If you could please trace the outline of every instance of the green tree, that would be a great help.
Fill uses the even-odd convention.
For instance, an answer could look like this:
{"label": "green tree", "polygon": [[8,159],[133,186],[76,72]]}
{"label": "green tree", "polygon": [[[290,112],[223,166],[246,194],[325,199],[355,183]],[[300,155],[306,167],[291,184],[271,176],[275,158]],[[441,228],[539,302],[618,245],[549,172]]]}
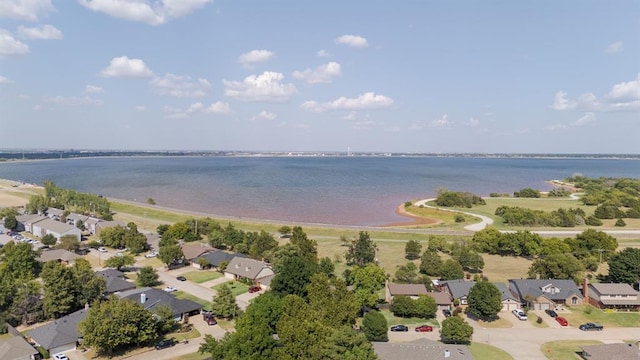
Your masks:
{"label": "green tree", "polygon": [[529,269],[528,274],[529,278],[536,278],[537,275],[541,278],[558,279],[572,279],[578,283],[584,270],[584,265],[574,256],[570,254],[552,254],[548,256],[534,260]]}
{"label": "green tree", "polygon": [[85,258],[78,258],[71,268],[75,281],[75,287],[78,291],[76,299],[76,308],[82,307],[86,304],[90,304],[97,299],[99,299],[106,292],[106,280],[102,277],[96,274],[93,270],[90,263]]}
{"label": "green tree", "polygon": [[170,225],[168,224],[159,224],[156,229],[157,233],[161,236],[169,229]]}
{"label": "green tree", "polygon": [[229,347],[231,342],[232,334],[228,332],[226,332],[223,338],[219,340],[215,339],[211,334],[205,334],[204,343],[201,343],[198,352],[202,354],[206,354],[210,355],[212,360],[234,359],[228,356]]}
{"label": "green tree", "polygon": [[159,276],[156,269],[151,266],[144,266],[139,269],[137,280],[138,285],[142,287],[151,287],[155,286],[159,284]]}
{"label": "green tree", "polygon": [[493,284],[485,281],[481,281],[476,283],[470,290],[467,300],[468,304],[468,311],[477,317],[483,319],[496,319],[498,314],[502,309],[502,305],[501,301],[502,297],[501,291]]}
{"label": "green tree", "polygon": [[316,263],[318,260],[317,242],[314,240],[308,239],[307,235],[300,226],[294,226],[292,230],[292,234],[290,239],[290,243],[299,249],[301,255]]}
{"label": "green tree", "polygon": [[451,259],[447,259],[449,260],[444,261],[441,267],[440,272],[440,280],[449,280],[460,279],[464,277],[464,271],[462,267],[458,261]]}
{"label": "green tree", "polygon": [[502,235],[499,230],[493,227],[488,227],[476,232],[473,236],[471,242],[471,246],[475,249],[480,252],[492,254],[497,254],[499,251],[499,246]]}
{"label": "green tree", "polygon": [[410,284],[414,283],[419,282],[417,268],[413,262],[409,262],[405,265],[399,266],[394,275],[394,283],[401,283]]}
{"label": "green tree", "polygon": [[198,257],[196,260],[196,264],[201,268],[199,269],[207,269],[211,267],[211,265],[210,261],[206,258],[202,257]]}
{"label": "green tree", "polygon": [[414,240],[410,240],[406,243],[405,248],[405,258],[410,260],[414,260],[420,258],[420,254],[422,249],[422,246],[418,241]]}
{"label": "green tree", "polygon": [[276,349],[276,357],[279,359],[320,359],[321,349],[325,347],[328,340],[334,329],[329,326],[322,323],[314,314],[314,309],[300,297],[296,295],[289,295],[284,298],[284,309],[280,319],[277,324],[277,333],[280,340],[281,346]]}
{"label": "green tree", "polygon": [[167,266],[183,260],[184,256],[182,249],[179,245],[175,244],[173,245],[160,246],[159,251],[158,257],[163,263],[167,265]]}
{"label": "green tree", "polygon": [[640,281],[640,249],[627,247],[614,255],[608,260],[609,270],[608,276],[611,282],[619,283],[634,284]]}
{"label": "green tree", "polygon": [[122,268],[128,266],[133,265],[135,264],[135,260],[132,255],[126,254],[121,255],[123,256],[112,256],[105,261],[104,264],[105,267],[116,268],[117,270],[121,270]]}
{"label": "green tree", "polygon": [[319,272],[321,272],[325,274],[329,277],[334,277],[335,267],[334,263],[333,263],[329,257],[324,257],[320,259],[319,264]]}
{"label": "green tree", "polygon": [[57,240],[55,236],[51,234],[46,234],[41,238],[41,242],[45,245],[52,246],[56,244],[57,242]]}
{"label": "green tree", "polygon": [[18,282],[14,287],[15,294],[13,297],[11,306],[9,309],[9,313],[11,317],[17,323],[26,326],[30,323],[38,322],[44,320],[43,311],[43,303],[41,291],[41,286],[39,282],[35,280],[31,280],[26,282]]}
{"label": "green tree", "polygon": [[44,291],[43,296],[43,308],[47,317],[59,318],[76,310],[77,306],[76,300],[77,292],[77,282],[71,269],[60,263],[55,261],[50,261],[44,264],[41,276],[43,283],[43,287]]}
{"label": "green tree", "polygon": [[349,248],[345,256],[348,265],[364,266],[375,261],[375,257],[377,248],[376,244],[372,241],[368,233],[360,230],[358,238],[353,241],[349,246]]}
{"label": "green tree", "polygon": [[392,313],[396,316],[401,317],[412,317],[415,313],[414,302],[409,296],[403,295],[394,296],[393,301],[391,308]]}
{"label": "green tree", "polygon": [[354,267],[351,274],[352,283],[356,297],[360,306],[370,307],[371,308],[376,307],[379,297],[379,291],[383,288],[386,277],[383,269],[374,264],[371,263],[363,267]]}
{"label": "green tree", "polygon": [[332,327],[339,327],[345,325],[351,326],[355,324],[360,305],[353,292],[348,290],[344,281],[337,278],[329,278],[323,273],[317,273],[312,276],[307,287],[307,295],[309,304],[316,312],[315,316],[325,324]]}
{"label": "green tree", "polygon": [[312,275],[318,272],[318,266],[306,257],[295,256],[284,259],[282,266],[280,270],[273,279],[271,283],[271,290],[283,296],[289,294],[294,294],[302,297],[306,297],[306,287],[310,280]]}
{"label": "green tree", "polygon": [[432,276],[440,276],[441,268],[443,264],[441,258],[436,251],[426,250],[423,254],[421,258],[420,268],[420,272]]}
{"label": "green tree", "polygon": [[601,253],[602,259],[606,261],[609,257],[613,255],[618,247],[618,243],[616,238],[602,231],[598,231],[593,229],[588,229],[572,238],[566,239],[565,241],[570,247],[572,252],[579,258],[592,255],[595,251]]}
{"label": "green tree", "polygon": [[147,204],[152,205],[156,205],[156,203],[154,199],[152,198],[148,198],[147,200]]}
{"label": "green tree", "polygon": [[344,326],[336,328],[328,338],[324,346],[320,349],[319,358],[331,360],[377,360],[378,358],[371,344],[367,339],[364,334],[359,333],[350,327]]}
{"label": "green tree", "polygon": [[60,238],[60,241],[56,248],[62,249],[73,252],[80,248],[80,242],[76,236],[74,235],[65,235]]}
{"label": "green tree", "polygon": [[157,322],[157,328],[159,333],[164,334],[170,332],[176,328],[177,323],[173,314],[173,310],[169,306],[165,304],[161,304],[154,308],[155,317]]}
{"label": "green tree", "polygon": [[278,247],[278,243],[276,239],[270,234],[263,230],[258,233],[251,233],[251,235],[254,235],[254,239],[251,243],[248,250],[249,255],[255,258],[259,258],[263,257],[268,252]]}
{"label": "green tree", "polygon": [[6,271],[15,279],[29,279],[37,277],[40,270],[40,264],[36,259],[36,255],[31,245],[24,242],[17,243],[10,241],[2,248],[3,260],[6,264]]}
{"label": "green tree", "polygon": [[5,216],[3,226],[4,224],[4,228],[11,230],[15,230],[17,228],[18,224],[17,220],[15,215],[11,214]]}
{"label": "green tree", "polygon": [[473,333],[473,327],[467,323],[464,319],[459,316],[452,316],[447,318],[442,322],[441,335],[442,341],[446,343],[463,344],[467,344],[471,341]]}
{"label": "green tree", "polygon": [[292,232],[292,230],[290,226],[284,225],[278,229],[278,231],[281,235],[281,236],[285,237],[291,234]]}
{"label": "green tree", "polygon": [[362,324],[362,329],[368,341],[380,341],[384,342],[388,341],[388,324],[386,319],[383,314],[375,310],[371,310],[365,314]]}
{"label": "green tree", "polygon": [[428,318],[435,318],[438,307],[434,298],[430,296],[426,295],[419,295],[418,299],[413,300],[414,304],[414,312],[413,316],[427,319]]}
{"label": "green tree", "polygon": [[212,307],[212,312],[218,316],[230,319],[236,317],[239,313],[239,308],[233,295],[231,290],[227,284],[223,284],[217,291],[217,295],[213,298]]}

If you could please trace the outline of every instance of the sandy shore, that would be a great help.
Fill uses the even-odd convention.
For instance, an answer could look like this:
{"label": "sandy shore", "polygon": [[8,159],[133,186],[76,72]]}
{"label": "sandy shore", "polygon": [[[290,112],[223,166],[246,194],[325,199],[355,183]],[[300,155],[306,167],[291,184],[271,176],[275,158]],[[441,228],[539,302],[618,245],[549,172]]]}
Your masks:
{"label": "sandy shore", "polygon": [[434,225],[439,224],[444,222],[438,219],[429,218],[417,216],[410,213],[406,211],[403,203],[396,208],[395,213],[401,216],[408,218],[408,221],[405,222],[401,221],[386,225],[383,225],[383,227],[400,227],[426,225]]}

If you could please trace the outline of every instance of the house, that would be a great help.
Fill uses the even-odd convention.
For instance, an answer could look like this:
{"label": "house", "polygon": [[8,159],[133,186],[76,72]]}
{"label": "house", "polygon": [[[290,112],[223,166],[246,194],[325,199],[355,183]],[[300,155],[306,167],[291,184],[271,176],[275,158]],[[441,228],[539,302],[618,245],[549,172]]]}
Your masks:
{"label": "house", "polygon": [[52,250],[43,251],[39,257],[35,259],[44,263],[51,261],[56,261],[62,263],[66,265],[72,265],[76,259],[80,257],[79,255],[72,253],[67,250],[61,249],[50,249]]}
{"label": "house", "polygon": [[159,247],[160,235],[155,233],[151,233],[147,234],[144,234],[149,248],[150,249],[158,251]]}
{"label": "house", "polygon": [[262,290],[269,290],[270,288],[271,281],[275,278],[276,274],[272,274],[267,276],[266,276],[259,279],[259,286],[260,286]]}
{"label": "house", "polygon": [[185,316],[191,316],[200,314],[202,307],[201,305],[193,301],[185,299],[179,299],[168,292],[154,288],[144,287],[146,288],[141,288],[124,291],[115,294],[120,298],[138,302],[146,309],[153,312],[160,306],[165,305],[170,308],[176,321],[180,321],[184,319]]}
{"label": "house", "polygon": [[27,332],[28,337],[34,342],[45,349],[51,354],[62,353],[75,350],[81,335],[78,331],[78,324],[87,317],[87,309],[83,309],[58,319],[45,325],[41,326]]}
{"label": "house", "polygon": [[440,292],[437,291],[433,292],[429,292],[428,291],[427,296],[433,297],[439,310],[450,309],[451,307],[451,300],[448,294],[444,292]]}
{"label": "house", "polygon": [[47,217],[42,215],[34,214],[27,214],[23,215],[15,216],[18,224],[18,229],[29,232],[30,233],[35,234],[33,230],[33,225],[38,222],[47,219]]}
{"label": "house", "polygon": [[102,220],[96,218],[90,217],[84,222],[85,229],[91,234],[96,234],[96,227],[99,222],[102,222]]}
{"label": "house", "polygon": [[424,338],[408,342],[399,343],[381,342],[372,342],[373,347],[376,354],[380,360],[414,359],[427,360],[472,360],[474,359],[467,345],[459,345],[445,344]]}
{"label": "house", "polygon": [[40,358],[39,353],[36,349],[32,346],[21,336],[15,336],[0,340],[0,360],[32,360]]}
{"label": "house", "polygon": [[621,343],[617,343],[597,345],[581,346],[582,351],[580,355],[584,360],[609,360],[613,359],[618,360],[636,360],[640,359],[640,353],[639,344],[637,341],[635,344]]}
{"label": "house", "polygon": [[95,234],[99,236],[100,231],[106,228],[119,226],[120,227],[126,227],[126,225],[119,221],[100,221],[95,224]]}
{"label": "house", "polygon": [[75,236],[79,241],[81,238],[81,230],[72,225],[64,223],[51,219],[45,217],[43,220],[36,222],[32,224],[31,233],[41,238],[48,234],[52,235],[59,241],[61,237],[69,235]]}
{"label": "house", "polygon": [[129,290],[135,289],[136,287],[135,283],[127,281],[124,273],[115,269],[104,269],[106,270],[96,271],[96,275],[97,275],[105,279],[106,283],[106,294],[111,294]]}
{"label": "house", "polygon": [[193,267],[200,269],[200,265],[197,262],[197,258],[205,254],[216,250],[216,249],[206,244],[202,243],[183,243],[181,246],[184,257],[185,260],[192,264]]}
{"label": "house", "polygon": [[42,214],[52,219],[57,220],[59,221],[62,216],[63,216],[64,212],[64,210],[50,207]]}
{"label": "house", "polygon": [[229,263],[224,273],[226,278],[233,279],[247,279],[251,280],[255,283],[259,284],[261,279],[274,274],[274,273],[269,264],[265,263],[265,262],[238,256],[234,256]]}
{"label": "house", "polygon": [[[456,280],[451,280],[440,282],[443,291],[450,295],[452,301],[458,300],[460,305],[467,305],[467,298],[470,290],[475,285],[475,281],[470,281],[462,279],[458,279]],[[511,293],[505,284],[501,283],[493,283],[501,293],[501,300],[503,307],[502,311],[511,311],[520,308],[520,302],[518,298]]]}
{"label": "house", "polygon": [[200,257],[206,259],[213,268],[219,268],[221,263],[226,261],[228,265],[228,263],[235,257],[247,258],[247,256],[243,254],[239,253],[231,253],[221,250],[213,250],[215,251],[208,252],[199,256]]}
{"label": "house", "polygon": [[552,309],[560,305],[568,305],[575,306],[584,304],[584,298],[580,291],[573,280],[557,279],[511,279],[509,282],[509,289],[513,295],[517,297],[521,303],[526,304],[533,310],[541,310]]}
{"label": "house", "polygon": [[583,295],[591,305],[595,306],[602,309],[640,309],[640,292],[636,291],[633,287],[627,284],[615,283],[585,283],[587,286],[586,291],[583,286]]}
{"label": "house", "polygon": [[400,284],[385,282],[385,299],[388,303],[392,302],[394,297],[400,295],[408,296],[413,299],[417,299],[421,295],[427,295],[428,292],[424,284]]}
{"label": "house", "polygon": [[89,217],[85,215],[74,213],[70,213],[66,218],[66,222],[71,225],[75,226],[79,222],[77,221],[82,221],[83,225],[85,222],[89,220]]}

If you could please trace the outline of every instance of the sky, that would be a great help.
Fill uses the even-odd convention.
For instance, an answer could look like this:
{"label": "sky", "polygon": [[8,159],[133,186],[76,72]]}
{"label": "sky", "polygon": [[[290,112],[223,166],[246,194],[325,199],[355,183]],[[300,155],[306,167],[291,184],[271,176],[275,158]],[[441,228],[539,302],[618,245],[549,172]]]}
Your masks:
{"label": "sky", "polygon": [[193,0],[0,0],[0,149],[178,150],[395,152],[418,153],[640,153],[640,1],[600,1],[579,0],[503,1],[407,1]]}

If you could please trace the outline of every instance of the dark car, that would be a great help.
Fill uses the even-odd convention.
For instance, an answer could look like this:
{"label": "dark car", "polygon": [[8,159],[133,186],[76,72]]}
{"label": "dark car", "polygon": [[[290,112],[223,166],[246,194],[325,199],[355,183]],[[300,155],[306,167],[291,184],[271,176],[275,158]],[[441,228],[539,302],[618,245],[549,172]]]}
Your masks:
{"label": "dark car", "polygon": [[164,349],[169,347],[173,347],[176,343],[176,341],[172,338],[170,339],[166,339],[162,340],[155,344],[155,349],[158,350]]}
{"label": "dark car", "polygon": [[446,317],[450,317],[452,315],[451,311],[447,309],[443,309],[442,311],[444,316]]}
{"label": "dark car", "polygon": [[81,255],[86,255],[90,253],[90,249],[88,248],[80,248],[75,250],[76,254]]}
{"label": "dark car", "polygon": [[179,276],[177,276],[176,279],[180,281],[185,281],[187,280],[186,277],[185,277],[181,275]]}
{"label": "dark car", "polygon": [[391,327],[390,330],[396,332],[406,332],[408,331],[408,327],[404,325],[395,325]]}
{"label": "dark car", "polygon": [[579,326],[579,329],[583,331],[601,331],[603,330],[603,326],[599,324],[591,323],[586,323]]}
{"label": "dark car", "polygon": [[415,328],[416,333],[417,332],[431,332],[433,331],[433,327],[428,325],[422,325]]}
{"label": "dark car", "polygon": [[553,310],[551,309],[546,309],[545,311],[549,316],[554,318],[557,317],[557,313]]}

